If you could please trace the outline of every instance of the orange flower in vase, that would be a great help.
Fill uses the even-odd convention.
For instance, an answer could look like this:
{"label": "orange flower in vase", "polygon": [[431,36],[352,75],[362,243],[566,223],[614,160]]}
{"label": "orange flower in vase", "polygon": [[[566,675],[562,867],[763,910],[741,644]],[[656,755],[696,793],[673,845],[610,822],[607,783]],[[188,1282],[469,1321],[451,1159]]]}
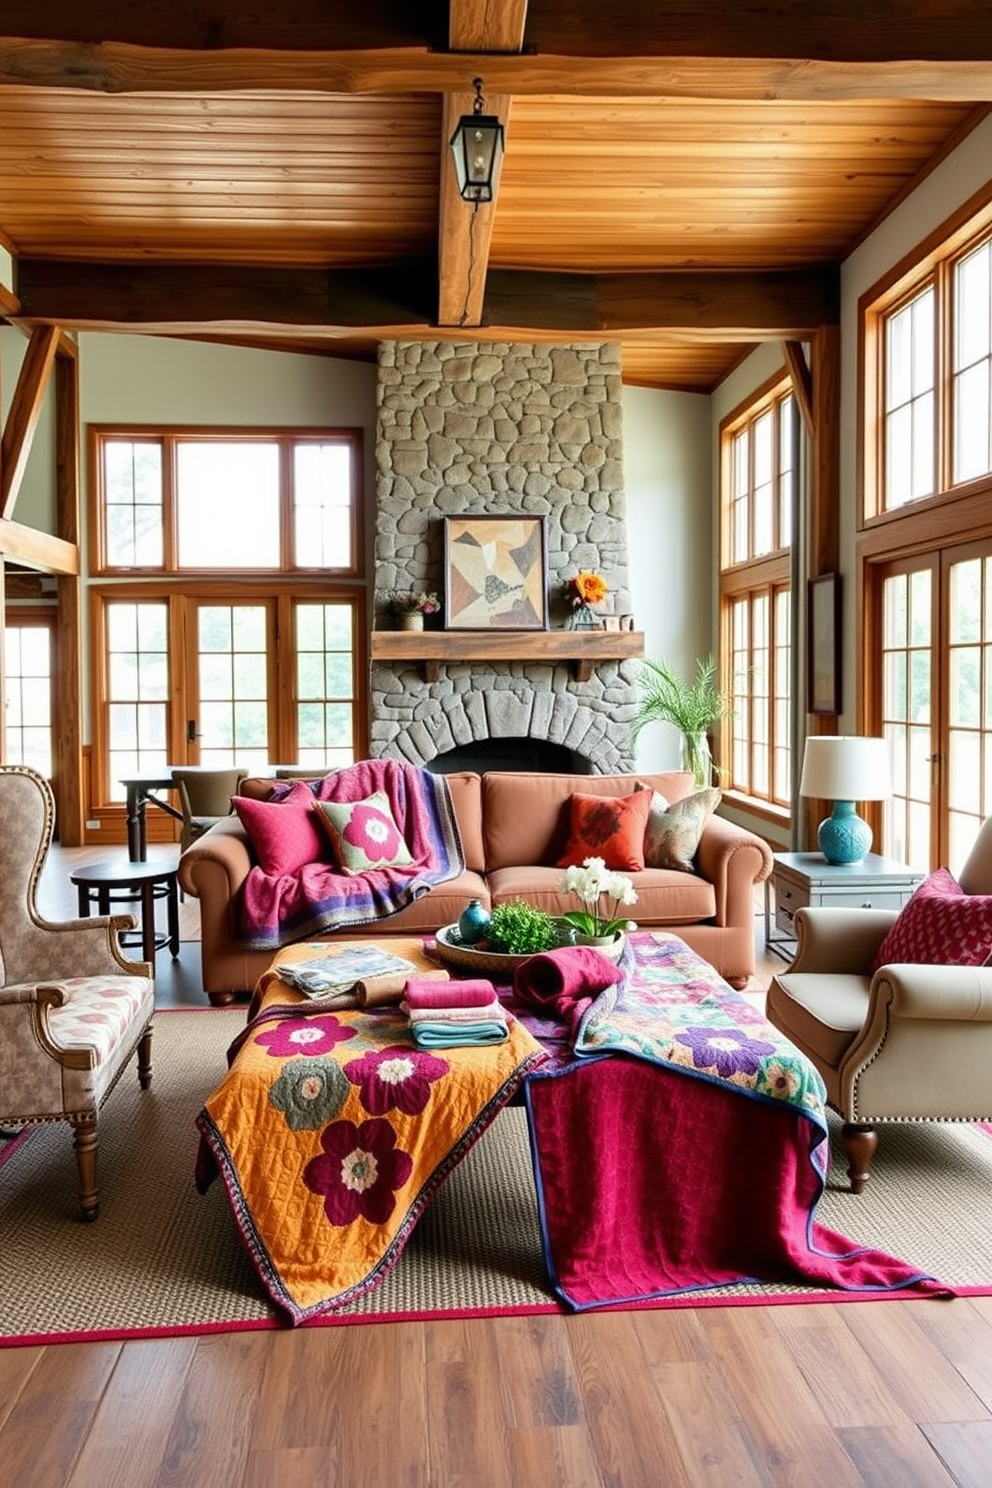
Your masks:
{"label": "orange flower in vase", "polygon": [[567,590],[572,607],[572,612],[566,623],[569,629],[600,629],[600,622],[592,606],[602,603],[610,591],[602,576],[594,572],[583,570],[567,581]]}

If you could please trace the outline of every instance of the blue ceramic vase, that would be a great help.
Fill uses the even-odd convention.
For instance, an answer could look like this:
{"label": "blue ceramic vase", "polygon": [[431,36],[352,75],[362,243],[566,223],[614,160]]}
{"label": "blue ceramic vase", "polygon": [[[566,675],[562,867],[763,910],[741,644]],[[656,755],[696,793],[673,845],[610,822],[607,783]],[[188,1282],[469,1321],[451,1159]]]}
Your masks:
{"label": "blue ceramic vase", "polygon": [[491,917],[479,899],[473,899],[463,911],[458,920],[458,930],[461,941],[466,944],[475,944],[484,936],[489,926]]}

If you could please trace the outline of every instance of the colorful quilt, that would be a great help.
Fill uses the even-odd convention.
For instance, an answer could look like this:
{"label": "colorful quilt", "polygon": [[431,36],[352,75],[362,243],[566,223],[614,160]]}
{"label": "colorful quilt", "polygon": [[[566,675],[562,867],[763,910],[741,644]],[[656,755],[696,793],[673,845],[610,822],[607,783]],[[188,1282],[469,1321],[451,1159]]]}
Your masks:
{"label": "colorful quilt", "polygon": [[359,874],[345,874],[328,862],[307,863],[298,873],[272,876],[253,865],[244,884],[240,903],[241,935],[249,949],[274,949],[321,932],[361,925],[393,915],[438,884],[458,876],[464,869],[462,846],[445,777],[397,760],[365,760],[329,775],[312,786],[316,799],[346,802],[361,801],[377,791],[384,791],[413,861],[409,865],[373,869]]}
{"label": "colorful quilt", "polygon": [[814,1222],[814,1210],[824,1188],[829,1151],[823,1087],[816,1069],[757,1010],[675,935],[642,931],[630,937],[633,950],[620,986],[606,990],[576,1021],[567,1053],[559,1042],[554,1058],[525,1084],[545,1259],[556,1295],[571,1308],[579,1310],[748,1281],[804,1282],[848,1290],[948,1290],[899,1259],[862,1247]]}
{"label": "colorful quilt", "polygon": [[295,1324],[344,1304],[374,1286],[397,1260],[418,1218],[439,1185],[480,1136],[529,1071],[546,1058],[540,1044],[511,1016],[508,1040],[501,1044],[426,1052],[415,1047],[406,1016],[396,1007],[350,1012],[324,1012],[282,984],[272,984],[260,1010],[232,1046],[229,1072],[196,1119],[201,1138],[196,1183],[202,1192],[220,1172],[238,1228],[267,1291]]}

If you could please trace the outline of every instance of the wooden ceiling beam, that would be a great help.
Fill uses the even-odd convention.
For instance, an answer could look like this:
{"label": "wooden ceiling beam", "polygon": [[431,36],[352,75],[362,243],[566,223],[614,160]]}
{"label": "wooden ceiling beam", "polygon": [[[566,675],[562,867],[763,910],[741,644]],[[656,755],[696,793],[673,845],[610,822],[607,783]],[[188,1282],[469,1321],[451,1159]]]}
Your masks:
{"label": "wooden ceiling beam", "polygon": [[59,538],[19,523],[0,518],[0,558],[9,559],[36,570],[53,574],[79,575],[79,554],[76,546]]}
{"label": "wooden ceiling beam", "polygon": [[[877,0],[869,7],[860,0],[777,0],[772,11],[767,0],[706,0],[658,5],[655,0],[612,0],[605,13],[600,0],[540,0],[531,7],[520,43],[517,9],[527,9],[522,0],[452,0],[444,5],[398,6],[394,0],[337,0],[334,5],[315,6],[312,0],[281,0],[277,6],[258,0],[211,0],[210,5],[165,5],[155,0],[3,0],[4,34],[18,39],[96,45],[110,41],[148,48],[174,47],[191,53],[249,48],[322,52],[442,48],[516,51],[524,41],[529,49],[544,55],[722,57],[813,57],[829,61],[970,61],[985,63],[992,53],[992,14],[973,0]],[[471,27],[485,31],[485,41],[464,39]]]}
{"label": "wooden ceiling beam", "polygon": [[[115,265],[24,259],[17,264],[17,287],[25,324],[55,323],[81,330],[130,330],[178,335],[289,326],[319,333],[360,326],[379,338],[429,329],[433,322],[431,265],[421,261],[397,263],[377,269],[329,273],[323,270],[139,264]],[[688,338],[717,334],[731,340],[806,339],[815,328],[839,319],[839,272],[830,265],[806,270],[771,272],[675,272],[592,275],[503,270],[489,273],[485,306],[485,325],[521,328],[567,336],[674,330]]]}
{"label": "wooden ceiling beam", "polygon": [[57,325],[45,324],[34,329],[22,363],[5,425],[0,440],[0,514],[5,519],[11,519],[25,470],[59,344],[61,332]]}
{"label": "wooden ceiling beam", "polygon": [[812,379],[803,346],[800,342],[785,340],[782,346],[783,354],[790,374],[795,398],[808,436],[812,439],[815,434],[813,410]]}
{"label": "wooden ceiling beam", "polygon": [[[988,22],[975,30],[986,42],[962,41],[952,59],[917,60],[904,57],[894,27],[890,56],[868,60],[828,60],[806,57],[728,56],[706,51],[696,56],[649,55],[599,56],[430,52],[417,48],[345,51],[183,50],[170,47],[141,47],[110,41],[98,45],[11,37],[0,37],[0,84],[80,89],[105,93],[265,91],[361,94],[463,91],[466,77],[483,75],[490,93],[522,96],[657,97],[740,100],[853,101],[885,98],[955,102],[992,101],[992,33]],[[767,46],[764,29],[756,32],[755,52]]]}
{"label": "wooden ceiling beam", "polygon": [[[443,99],[440,142],[438,268],[439,285],[437,320],[440,326],[464,327],[481,325],[496,203],[469,205],[460,196],[449,142],[462,116],[473,112],[474,92],[447,93]],[[523,45],[528,0],[505,0],[499,5],[487,0],[450,0],[448,45],[451,51],[519,52]],[[512,99],[508,94],[485,94],[485,111],[500,118],[507,132]]]}

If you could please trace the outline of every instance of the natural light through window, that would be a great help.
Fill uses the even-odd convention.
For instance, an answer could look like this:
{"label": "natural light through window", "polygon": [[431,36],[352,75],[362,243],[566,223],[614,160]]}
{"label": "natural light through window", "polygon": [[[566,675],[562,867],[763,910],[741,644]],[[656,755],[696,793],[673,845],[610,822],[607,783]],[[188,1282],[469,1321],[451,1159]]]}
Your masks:
{"label": "natural light through window", "polygon": [[279,452],[276,445],[253,442],[240,445],[227,440],[223,443],[180,442],[177,449],[178,567],[185,569],[271,569],[280,567],[280,511]]}
{"label": "natural light through window", "polygon": [[936,488],[935,450],[934,337],[935,298],[930,287],[887,319],[886,327],[884,427],[885,431],[885,507],[890,509],[931,494]]}
{"label": "natural light through window", "polygon": [[795,402],[786,381],[779,379],[750,404],[725,421],[721,429],[722,462],[723,557],[720,585],[725,651],[720,669],[724,688],[733,698],[733,715],[721,735],[730,746],[723,777],[730,790],[785,808],[791,803],[791,611],[790,578],[794,476]]}
{"label": "natural light through window", "polygon": [[953,481],[960,482],[985,474],[992,469],[992,420],[990,416],[990,361],[992,357],[992,245],[986,242],[959,262],[954,269],[953,404],[954,414]]}

